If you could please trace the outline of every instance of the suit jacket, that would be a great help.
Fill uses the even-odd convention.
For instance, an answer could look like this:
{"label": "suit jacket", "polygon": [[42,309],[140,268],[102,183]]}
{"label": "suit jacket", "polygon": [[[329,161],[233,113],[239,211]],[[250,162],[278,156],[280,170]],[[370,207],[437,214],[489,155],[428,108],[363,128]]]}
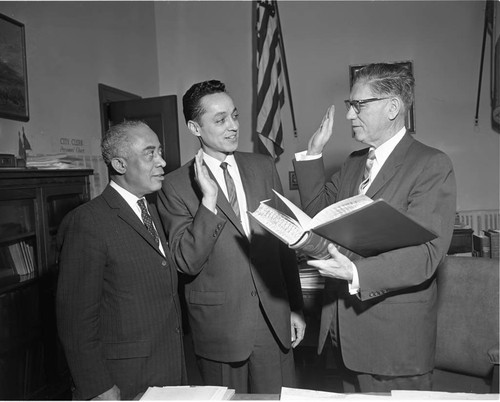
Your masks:
{"label": "suit jacket", "polygon": [[58,330],[66,355],[75,386],[74,395],[75,399],[86,399],[94,397],[109,389],[115,384],[120,388],[122,398],[131,399],[151,386],[179,385],[185,377],[180,308],[177,290],[177,275],[155,207],[150,204],[150,210],[168,257],[163,256],[155,242],[141,221],[127,203],[112,187],[108,186],[101,195],[72,211],[65,218],[57,235],[60,248],[57,308]]}
{"label": "suit jacket", "polygon": [[[372,257],[354,261],[359,274],[360,292],[356,295],[349,295],[347,281],[328,280],[325,289],[318,350],[321,351],[331,327],[335,340],[339,341],[345,365],[351,370],[388,376],[417,375],[432,370],[434,363],[436,325],[436,269],[445,257],[451,240],[456,204],[456,185],[451,161],[444,153],[419,142],[407,133],[393,151],[365,194],[374,199],[383,198],[393,206],[438,234],[437,239],[422,245],[395,250]],[[313,214],[330,204],[357,194],[363,174],[369,148],[351,153],[339,171],[326,182],[322,160],[294,162],[302,204],[306,212]]]}
{"label": "suit jacket", "polygon": [[[290,320],[290,310],[301,310],[303,304],[295,253],[256,223],[251,222],[251,239],[247,238],[239,221],[221,189],[218,190],[217,215],[210,211],[201,204],[202,195],[194,179],[194,162],[190,162],[165,177],[163,188],[159,194],[159,211],[169,237],[170,245],[178,269],[189,275],[185,290],[189,321],[192,331],[195,353],[207,359],[226,362],[243,361],[249,357],[253,349],[255,316],[259,313],[259,300],[270,323],[283,347],[290,348],[291,339]],[[249,210],[254,211],[261,201],[271,198],[272,205],[277,202],[271,189],[281,190],[281,185],[272,158],[257,154],[235,152],[235,157],[241,177]]]}

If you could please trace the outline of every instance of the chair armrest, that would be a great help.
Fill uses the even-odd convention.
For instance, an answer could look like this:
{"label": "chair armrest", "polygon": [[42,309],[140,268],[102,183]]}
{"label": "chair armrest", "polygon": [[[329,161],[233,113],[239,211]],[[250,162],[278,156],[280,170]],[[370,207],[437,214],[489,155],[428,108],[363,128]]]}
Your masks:
{"label": "chair armrest", "polygon": [[491,364],[494,365],[498,365],[499,363],[499,345],[497,344],[489,349],[488,352],[488,356]]}
{"label": "chair armrest", "polygon": [[490,362],[493,366],[493,372],[492,377],[491,388],[490,392],[495,393],[499,393],[499,379],[500,375],[499,366],[499,345],[497,344],[489,349],[488,351],[488,355]]}

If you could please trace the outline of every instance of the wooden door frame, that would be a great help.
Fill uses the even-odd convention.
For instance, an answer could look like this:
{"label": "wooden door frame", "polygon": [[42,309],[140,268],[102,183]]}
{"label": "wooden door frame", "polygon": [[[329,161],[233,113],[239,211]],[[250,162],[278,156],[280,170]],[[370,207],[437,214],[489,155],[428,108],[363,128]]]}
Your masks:
{"label": "wooden door frame", "polygon": [[107,104],[111,102],[123,101],[128,100],[137,99],[141,99],[142,97],[138,95],[128,92],[100,83],[98,85],[99,101],[101,124],[102,137],[105,134],[109,127],[108,126],[109,118],[108,120]]}

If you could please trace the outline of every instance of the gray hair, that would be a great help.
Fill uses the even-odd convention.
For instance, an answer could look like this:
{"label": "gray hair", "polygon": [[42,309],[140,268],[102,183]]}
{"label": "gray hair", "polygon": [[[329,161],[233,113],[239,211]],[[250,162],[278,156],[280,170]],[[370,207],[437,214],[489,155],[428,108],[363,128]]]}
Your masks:
{"label": "gray hair", "polygon": [[142,127],[148,127],[148,125],[141,121],[131,120],[129,121],[124,121],[110,127],[104,136],[101,143],[101,148],[102,156],[106,165],[110,166],[112,159],[117,157],[128,158],[131,145],[129,134],[131,129]]}
{"label": "gray hair", "polygon": [[375,94],[382,96],[386,95],[398,96],[404,103],[405,111],[411,107],[414,99],[414,91],[415,81],[412,73],[408,67],[401,64],[375,63],[363,67],[354,75],[354,83],[359,82],[367,83]]}

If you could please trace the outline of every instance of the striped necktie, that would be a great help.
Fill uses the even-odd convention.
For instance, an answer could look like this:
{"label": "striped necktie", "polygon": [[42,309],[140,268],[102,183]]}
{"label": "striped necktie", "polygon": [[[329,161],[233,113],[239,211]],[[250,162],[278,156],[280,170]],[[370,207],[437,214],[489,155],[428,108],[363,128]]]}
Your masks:
{"label": "striped necktie", "polygon": [[139,199],[137,202],[141,210],[141,216],[144,224],[149,232],[153,237],[157,245],[159,245],[159,237],[157,232],[153,224],[152,218],[148,211],[146,206],[145,203],[145,199]]}
{"label": "striped necktie", "polygon": [[233,180],[228,170],[228,163],[223,161],[220,165],[223,171],[227,189],[228,196],[228,200],[237,217],[240,218],[240,214],[238,201],[236,192],[236,188]]}
{"label": "striped necktie", "polygon": [[374,162],[376,158],[375,152],[375,148],[370,148],[366,162],[363,178],[363,179],[359,186],[359,194],[364,194],[370,182],[371,170],[373,166]]}

